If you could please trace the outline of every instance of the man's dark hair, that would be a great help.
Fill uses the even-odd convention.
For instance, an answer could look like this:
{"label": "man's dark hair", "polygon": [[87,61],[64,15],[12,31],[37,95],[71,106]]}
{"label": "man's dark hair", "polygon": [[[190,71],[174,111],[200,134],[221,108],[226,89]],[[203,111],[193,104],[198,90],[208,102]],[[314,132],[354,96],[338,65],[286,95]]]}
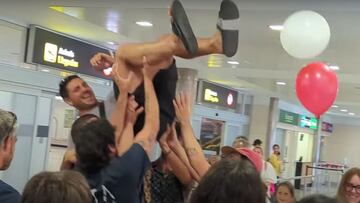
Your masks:
{"label": "man's dark hair", "polygon": [[108,120],[104,119],[93,119],[97,116],[91,115],[81,117],[75,121],[73,125],[71,134],[73,141],[75,145],[76,154],[78,161],[77,165],[83,172],[88,173],[93,173],[97,172],[104,167],[108,165],[111,159],[109,146],[115,146],[115,130]]}
{"label": "man's dark hair", "polygon": [[64,99],[68,98],[68,92],[67,87],[68,83],[72,81],[73,79],[80,78],[78,75],[72,75],[68,76],[61,80],[61,82],[59,84],[59,92],[60,96]]}
{"label": "man's dark hair", "polygon": [[305,197],[298,202],[301,203],[337,203],[337,200],[335,198],[331,198],[327,196],[320,194],[314,194],[316,195],[312,195]]}
{"label": "man's dark hair", "polygon": [[265,203],[265,192],[260,175],[250,161],[245,159],[239,160],[223,159],[210,168],[209,170],[203,178],[191,197],[191,203],[216,203],[220,202],[243,203]]}
{"label": "man's dark hair", "polygon": [[64,171],[56,172],[42,172],[32,177],[26,185],[23,194],[21,203],[53,203],[57,202],[76,203],[92,203],[92,197],[89,186],[86,180],[79,172],[73,171],[68,171]]}
{"label": "man's dark hair", "polygon": [[260,145],[262,144],[262,141],[260,139],[256,139],[255,141],[254,139],[253,146]]}

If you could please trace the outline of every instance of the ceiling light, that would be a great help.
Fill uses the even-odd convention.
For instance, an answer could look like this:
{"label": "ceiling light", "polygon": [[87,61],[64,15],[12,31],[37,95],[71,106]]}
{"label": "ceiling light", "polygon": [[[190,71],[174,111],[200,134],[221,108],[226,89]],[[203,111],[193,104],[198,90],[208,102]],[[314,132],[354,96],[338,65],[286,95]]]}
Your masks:
{"label": "ceiling light", "polygon": [[115,45],[115,42],[109,41],[110,42],[106,42],[111,45]]}
{"label": "ceiling light", "polygon": [[268,27],[272,30],[279,31],[283,30],[284,28],[284,26],[282,25],[269,25]]}
{"label": "ceiling light", "polygon": [[339,111],[344,112],[348,112],[348,110],[346,109],[342,109]]}
{"label": "ceiling light", "polygon": [[351,112],[350,111],[349,115],[354,116],[356,114]]}
{"label": "ceiling light", "polygon": [[235,65],[239,65],[239,62],[237,61],[227,61],[228,64]]}
{"label": "ceiling light", "polygon": [[41,71],[46,72],[51,72],[47,69],[41,69]]}
{"label": "ceiling light", "polygon": [[278,81],[275,83],[278,85],[286,85],[286,82]]}
{"label": "ceiling light", "polygon": [[137,21],[136,24],[140,26],[147,27],[152,27],[153,25],[151,22],[147,21]]}
{"label": "ceiling light", "polygon": [[340,106],[334,105],[332,105],[332,108],[338,108]]}
{"label": "ceiling light", "polygon": [[335,65],[329,65],[329,67],[330,69],[335,71],[340,69],[339,66]]}

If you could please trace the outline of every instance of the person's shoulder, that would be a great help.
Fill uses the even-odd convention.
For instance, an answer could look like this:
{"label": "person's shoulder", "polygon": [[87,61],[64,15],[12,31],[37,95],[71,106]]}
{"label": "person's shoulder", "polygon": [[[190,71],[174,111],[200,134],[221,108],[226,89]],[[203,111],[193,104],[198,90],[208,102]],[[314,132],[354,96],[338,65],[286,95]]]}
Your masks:
{"label": "person's shoulder", "polygon": [[130,166],[132,165],[133,166],[139,164],[150,165],[150,161],[145,151],[141,145],[137,143],[135,143],[130,147],[131,148],[122,155],[114,158],[113,158],[109,165],[118,165],[123,167],[124,165],[125,164]]}
{"label": "person's shoulder", "polygon": [[4,182],[0,180],[0,202],[3,203],[15,203],[20,202],[21,198],[21,196],[19,192],[9,185]]}

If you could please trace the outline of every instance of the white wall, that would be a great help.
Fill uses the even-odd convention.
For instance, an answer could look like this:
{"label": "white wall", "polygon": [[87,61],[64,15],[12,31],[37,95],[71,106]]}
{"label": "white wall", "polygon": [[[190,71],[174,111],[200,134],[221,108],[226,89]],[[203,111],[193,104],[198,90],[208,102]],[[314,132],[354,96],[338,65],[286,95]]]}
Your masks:
{"label": "white wall", "polygon": [[324,146],[322,154],[323,155],[322,160],[330,162],[343,163],[346,158],[350,166],[360,166],[360,157],[359,159],[360,149],[359,145],[360,141],[360,126],[356,126],[341,124],[334,124],[333,128],[334,130],[332,135],[324,138]]}

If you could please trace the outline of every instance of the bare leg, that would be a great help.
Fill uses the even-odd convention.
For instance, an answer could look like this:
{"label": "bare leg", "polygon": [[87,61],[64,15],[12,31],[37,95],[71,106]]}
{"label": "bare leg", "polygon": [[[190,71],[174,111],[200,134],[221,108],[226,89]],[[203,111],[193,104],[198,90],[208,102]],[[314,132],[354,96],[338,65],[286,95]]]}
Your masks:
{"label": "bare leg", "polygon": [[174,55],[182,58],[189,59],[197,57],[202,56],[213,54],[219,54],[223,53],[222,50],[222,46],[221,35],[219,31],[217,31],[212,37],[206,38],[197,38],[198,46],[198,50],[195,56],[193,56],[189,55],[184,46],[182,42],[178,40],[177,50],[176,48]]}
{"label": "bare leg", "polygon": [[[143,75],[140,68],[136,68],[136,67],[130,65],[121,59],[117,58],[117,59],[113,65],[113,69],[117,69],[119,75],[124,78],[127,78],[130,72],[130,71],[134,73],[130,82],[128,90],[131,93],[135,91],[138,86],[142,83],[143,79]],[[151,78],[155,77],[155,76],[159,70],[164,69],[170,66],[173,62],[173,58],[172,57],[170,58],[164,58],[160,61],[156,63],[151,65],[150,67],[152,71],[151,72],[152,75]]]}
{"label": "bare leg", "polygon": [[219,32],[216,32],[213,37],[207,38],[198,38],[198,53],[194,56],[189,55],[182,42],[176,35],[172,34],[165,35],[155,42],[149,43],[126,44],[118,48],[116,56],[116,60],[123,61],[133,67],[142,67],[142,57],[146,56],[150,65],[153,65],[161,62],[166,58],[177,56],[188,59],[192,58],[211,54],[222,53],[221,36]]}

